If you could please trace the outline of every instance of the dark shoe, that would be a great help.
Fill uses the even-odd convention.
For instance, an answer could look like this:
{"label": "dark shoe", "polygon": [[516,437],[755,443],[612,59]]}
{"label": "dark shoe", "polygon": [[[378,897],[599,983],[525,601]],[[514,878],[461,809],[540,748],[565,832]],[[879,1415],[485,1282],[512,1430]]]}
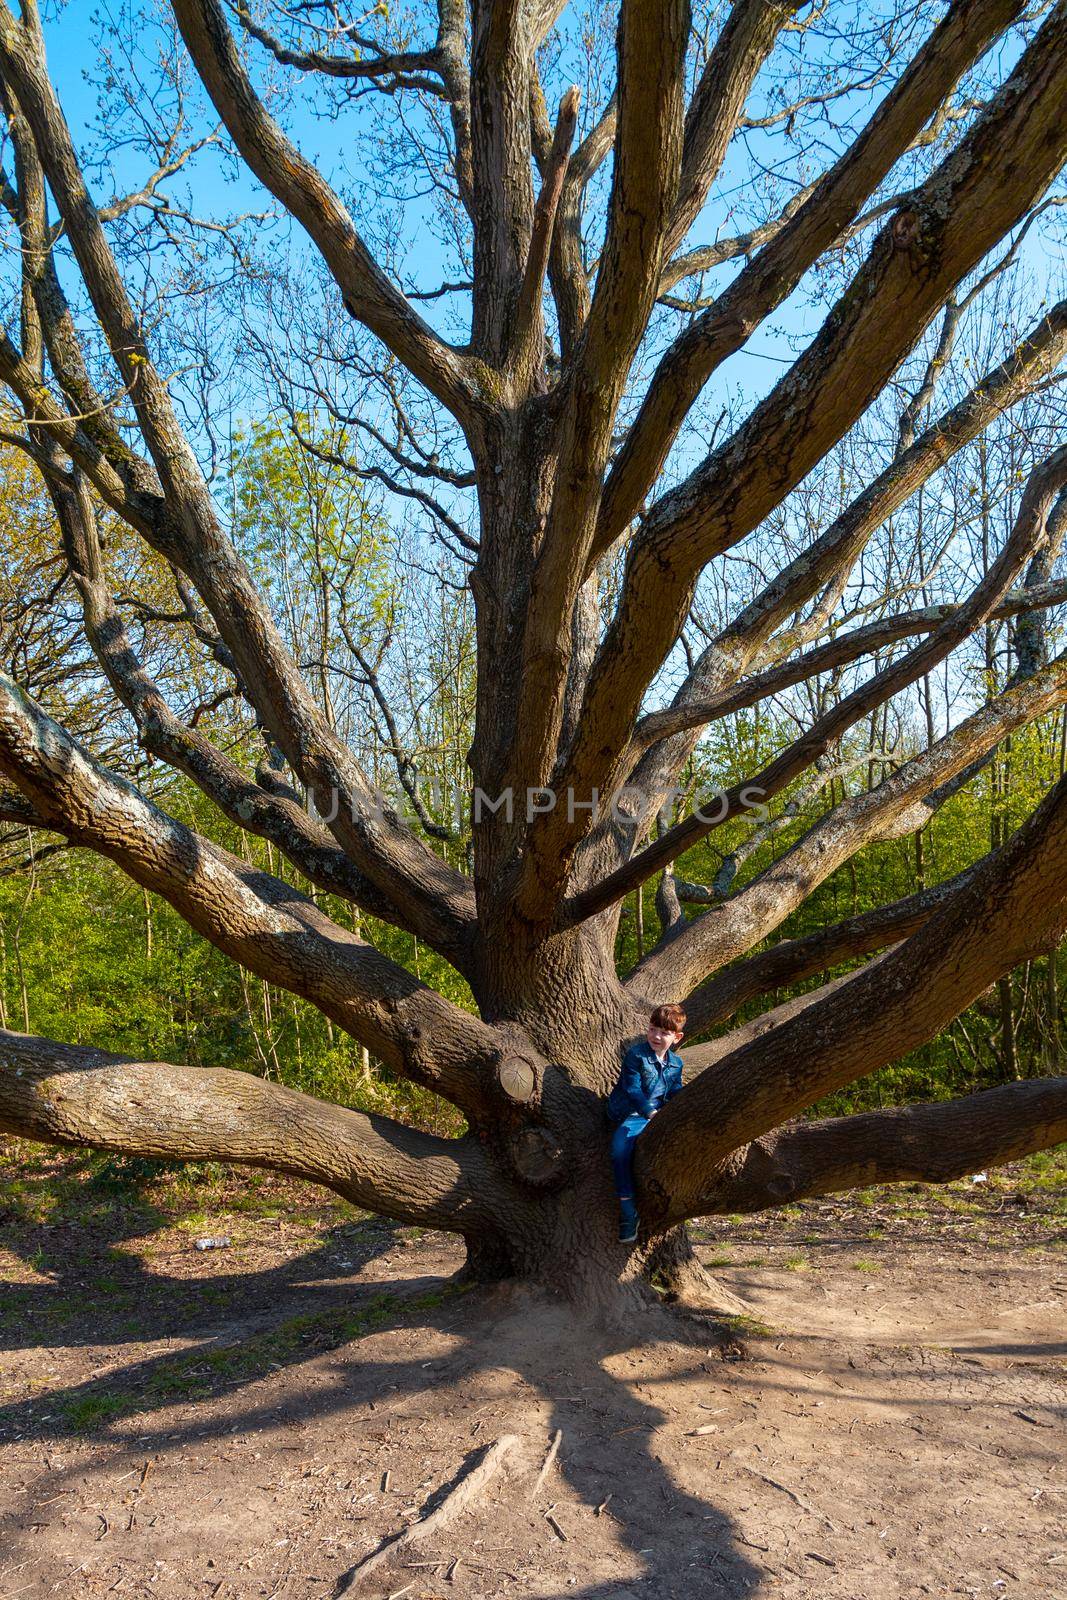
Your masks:
{"label": "dark shoe", "polygon": [[639,1228],[639,1220],[634,1197],[620,1197],[620,1216],[619,1239],[620,1243],[631,1243],[636,1241]]}

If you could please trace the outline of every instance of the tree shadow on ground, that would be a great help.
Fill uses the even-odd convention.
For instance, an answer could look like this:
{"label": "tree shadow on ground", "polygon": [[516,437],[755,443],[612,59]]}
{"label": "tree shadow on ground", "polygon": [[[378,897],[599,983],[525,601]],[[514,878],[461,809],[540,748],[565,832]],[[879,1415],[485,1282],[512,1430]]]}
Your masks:
{"label": "tree shadow on ground", "polygon": [[[235,1305],[250,1319],[259,1311],[273,1319],[280,1294],[298,1299],[301,1285],[309,1308],[333,1292],[333,1280],[347,1278],[397,1245],[401,1230],[386,1218],[352,1216],[331,1229],[311,1250],[296,1254],[266,1270],[252,1271],[239,1267],[196,1277],[153,1268],[152,1259],[135,1246],[165,1229],[173,1229],[175,1219],[127,1184],[81,1178],[93,1158],[73,1159],[63,1179],[50,1179],[48,1187],[58,1199],[54,1220],[43,1220],[9,1188],[0,1200],[0,1241],[33,1272],[32,1280],[5,1284],[0,1306],[0,1351],[36,1347],[52,1348],[149,1341],[199,1334],[210,1317],[232,1324]],[[213,1268],[237,1255],[211,1252]],[[193,1232],[185,1229],[189,1252],[195,1248]]]}
{"label": "tree shadow on ground", "polygon": [[[188,1280],[164,1281],[159,1296],[125,1315],[123,1343],[182,1338],[185,1346],[120,1363],[106,1372],[0,1408],[0,1441],[37,1441],[45,1452],[88,1437],[98,1446],[87,1466],[84,1451],[28,1484],[23,1504],[0,1517],[0,1547],[8,1564],[36,1555],[34,1504],[54,1503],[72,1482],[95,1478],[101,1488],[135,1475],[144,1462],[253,1432],[265,1454],[303,1425],[334,1421],[329,1435],[351,1449],[369,1397],[431,1410],[442,1387],[482,1380],[501,1368],[516,1375],[533,1406],[534,1426],[526,1428],[517,1503],[533,1540],[548,1538],[542,1505],[524,1504],[549,1436],[562,1428],[565,1441],[556,1469],[586,1507],[599,1508],[642,1576],[561,1586],[559,1593],[597,1600],[639,1589],[663,1600],[686,1597],[696,1588],[728,1600],[753,1593],[761,1575],[739,1546],[730,1519],[712,1504],[679,1488],[649,1442],[669,1415],[655,1400],[605,1370],[604,1363],[664,1334],[663,1325],[614,1334],[576,1326],[568,1309],[522,1291],[467,1291],[453,1280],[434,1278],[337,1283],[338,1243],[345,1261],[367,1268],[396,1241],[393,1230],[376,1223],[341,1225],[310,1252],[264,1272],[234,1273],[210,1281],[227,1297],[206,1328],[202,1301],[188,1298]],[[8,1349],[37,1347],[45,1344],[94,1345],[102,1342],[83,1288],[99,1265],[99,1258],[77,1277],[64,1276],[57,1256],[51,1282],[8,1285],[3,1328]],[[361,1339],[383,1329],[410,1329],[421,1337],[412,1360],[380,1361],[361,1354]],[[323,1374],[257,1394],[254,1384],[334,1353]],[[459,1420],[434,1470],[443,1480],[481,1440],[461,1438]],[[670,1320],[672,1337],[690,1341],[695,1369],[709,1356],[707,1330]],[[424,1336],[450,1339],[452,1353],[427,1368]],[[692,1545],[686,1581],[676,1577],[680,1539]],[[119,1232],[95,1234],[99,1250],[112,1250]],[[65,1577],[58,1570],[37,1574],[42,1590]],[[131,1285],[140,1282],[134,1258],[123,1256]],[[337,1579],[354,1558],[338,1555],[333,1576]],[[81,1329],[68,1302],[81,1294]],[[520,1416],[499,1431],[523,1432]],[[49,1303],[54,1296],[64,1309],[57,1320]]]}
{"label": "tree shadow on ground", "polygon": [[[525,1440],[516,1476],[498,1498],[511,1543],[543,1552],[522,1557],[526,1574],[546,1568],[538,1594],[605,1600],[630,1593],[660,1600],[730,1600],[775,1590],[773,1556],[762,1557],[706,1487],[730,1441],[694,1441],[702,1464],[682,1471],[660,1459],[667,1433],[696,1427],[703,1413],[678,1422],[671,1383],[687,1384],[686,1406],[708,1399],[762,1417],[764,1397],[793,1395],[797,1366],[818,1377],[819,1341],[790,1334],[790,1351],[779,1358],[774,1340],[760,1340],[757,1361],[724,1366],[701,1324],[671,1319],[612,1333],[577,1325],[563,1306],[516,1288],[466,1293],[443,1274],[456,1259],[433,1239],[404,1265],[429,1262],[433,1272],[398,1282],[384,1275],[385,1257],[404,1243],[398,1229],[377,1219],[341,1221],[309,1250],[264,1270],[232,1270],[196,1283],[115,1247],[152,1231],[152,1217],[124,1206],[94,1208],[91,1195],[80,1217],[84,1229],[38,1254],[34,1228],[17,1228],[20,1253],[38,1269],[29,1281],[4,1285],[3,1342],[9,1350],[113,1345],[114,1368],[0,1408],[0,1441],[21,1440],[25,1496],[0,1517],[0,1563],[33,1565],[41,1593],[67,1591],[79,1539],[94,1540],[92,1525],[64,1533],[65,1551],[42,1554],[37,1531],[57,1503],[112,1505],[137,1485],[149,1462],[172,1462],[168,1494],[186,1483],[185,1452],[203,1453],[223,1488],[233,1438],[243,1443],[242,1485],[250,1485],[248,1454],[254,1445],[268,1461],[293,1460],[291,1439],[378,1472],[390,1457],[375,1419],[407,1414],[437,1420],[427,1440],[434,1483],[445,1481],[484,1439],[509,1430]],[[319,1522],[356,1539],[334,1541],[318,1569],[335,1582],[369,1544],[370,1528],[342,1522],[349,1509],[339,1502]],[[886,1392],[886,1362],[876,1357],[847,1375],[866,1407],[907,1412],[915,1394]],[[558,1428],[564,1435],[557,1469],[579,1509],[549,1484],[536,1505],[528,1497],[548,1441]],[[635,1576],[599,1576],[586,1544],[610,1521],[615,1574],[623,1563]],[[110,1274],[135,1303],[118,1313],[93,1303],[92,1284]],[[507,1397],[478,1436],[469,1431],[471,1393],[481,1385],[480,1398]],[[571,1514],[574,1543],[562,1546],[547,1532],[543,1511],[557,1495],[563,1524]],[[643,1359],[646,1342],[666,1337],[678,1348],[667,1376]],[[399,1502],[378,1500],[371,1520],[375,1536],[399,1531]],[[382,1359],[366,1337],[385,1330],[410,1354]],[[1001,1347],[1033,1358],[1060,1354],[1060,1341],[1011,1345]],[[949,1395],[923,1395],[924,1408],[967,1409]],[[124,1357],[122,1346],[164,1340],[172,1347]],[[257,1594],[243,1579],[219,1593],[218,1600]],[[185,1600],[197,1586],[145,1591]],[[808,1399],[832,1399],[832,1390],[808,1382]],[[1032,1445],[1041,1451],[1049,1438],[1042,1417]],[[464,1594],[463,1586],[442,1585],[440,1594]],[[566,1582],[571,1559],[582,1581]],[[428,1561],[444,1544],[417,1551]],[[380,1589],[403,1589],[407,1574]]]}

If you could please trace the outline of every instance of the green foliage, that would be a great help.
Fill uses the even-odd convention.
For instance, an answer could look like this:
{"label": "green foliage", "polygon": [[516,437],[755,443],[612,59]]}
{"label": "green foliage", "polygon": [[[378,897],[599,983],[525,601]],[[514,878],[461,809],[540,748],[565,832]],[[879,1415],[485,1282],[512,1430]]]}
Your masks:
{"label": "green foliage", "polygon": [[305,415],[295,418],[295,430],[270,423],[255,423],[249,433],[235,435],[230,477],[235,542],[262,590],[271,597],[274,616],[288,620],[295,637],[322,647],[324,660],[347,646],[340,622],[342,600],[358,594],[359,606],[344,618],[359,648],[370,648],[379,625],[393,622],[399,602],[392,566],[393,539],[387,523],[371,509],[359,478],[350,470],[356,449],[347,429],[322,425],[317,418]]}
{"label": "green foliage", "polygon": [[[418,1086],[394,1079],[382,1064],[364,1059],[359,1044],[331,1025],[314,1006],[246,974],[194,932],[166,903],[147,895],[111,863],[85,852],[65,851],[48,859],[32,876],[22,870],[0,878],[0,1025],[140,1057],[251,1070],[355,1109],[386,1111],[445,1134],[460,1127],[454,1110]],[[460,1005],[473,1006],[468,988],[452,968],[401,931],[363,917],[358,926],[389,956],[413,969]],[[191,785],[177,778],[167,796],[168,808],[218,842],[271,870],[281,870],[277,854],[262,841],[241,838]],[[355,927],[358,915],[349,904],[320,895],[324,909],[344,926]]]}

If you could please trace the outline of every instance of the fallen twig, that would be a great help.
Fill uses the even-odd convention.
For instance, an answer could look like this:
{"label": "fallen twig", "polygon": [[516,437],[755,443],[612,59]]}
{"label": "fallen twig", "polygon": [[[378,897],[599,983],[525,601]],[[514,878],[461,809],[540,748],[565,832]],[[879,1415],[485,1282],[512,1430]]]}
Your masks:
{"label": "fallen twig", "polygon": [[831,1531],[836,1532],[836,1528],[832,1521],[823,1513],[806,1501],[787,1485],[744,1463],[740,1463],[743,1469],[770,1486],[787,1495],[799,1508],[821,1520]]}
{"label": "fallen twig", "polygon": [[561,1542],[568,1542],[568,1537],[566,1533],[551,1511],[545,1512],[545,1519],[559,1538]]}

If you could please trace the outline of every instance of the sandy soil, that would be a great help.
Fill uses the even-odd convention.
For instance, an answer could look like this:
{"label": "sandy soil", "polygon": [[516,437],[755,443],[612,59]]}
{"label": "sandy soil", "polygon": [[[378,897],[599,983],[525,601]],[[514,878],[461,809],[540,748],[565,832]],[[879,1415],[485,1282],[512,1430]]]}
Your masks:
{"label": "sandy soil", "polygon": [[[744,1333],[749,1359],[726,1360],[701,1325],[672,1318],[613,1338],[577,1327],[562,1307],[517,1290],[457,1292],[447,1281],[460,1259],[450,1240],[361,1219],[308,1190],[257,1178],[254,1195],[216,1182],[209,1207],[194,1213],[188,1194],[163,1207],[133,1204],[68,1172],[60,1202],[49,1198],[57,1167],[40,1161],[37,1177],[0,1193],[0,1596],[153,1596],[175,1600],[323,1600],[354,1564],[408,1524],[489,1443],[509,1433],[518,1440],[483,1497],[436,1537],[404,1546],[360,1593],[428,1597],[823,1597],[860,1600],[919,1595],[1067,1596],[1067,1485],[1062,1408],[1067,1392],[1067,1226],[1062,1191],[1013,1192],[1012,1179],[942,1191],[880,1192],[724,1224],[702,1253],[762,1322]],[[557,1429],[558,1456],[537,1491],[538,1474]],[[228,1245],[199,1252],[196,1238],[222,1236]]]}

